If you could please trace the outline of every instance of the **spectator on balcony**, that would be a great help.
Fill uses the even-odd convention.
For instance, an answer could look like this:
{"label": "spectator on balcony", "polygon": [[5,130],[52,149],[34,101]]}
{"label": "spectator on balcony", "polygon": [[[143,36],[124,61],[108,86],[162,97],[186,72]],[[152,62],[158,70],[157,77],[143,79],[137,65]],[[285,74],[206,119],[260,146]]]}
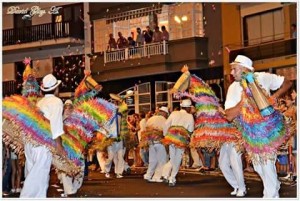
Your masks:
{"label": "spectator on balcony", "polygon": [[159,26],[157,26],[156,25],[155,30],[153,34],[153,42],[161,42],[162,40],[162,33],[159,29]]}
{"label": "spectator on balcony", "polygon": [[297,31],[296,24],[293,23],[291,26],[292,36],[292,38],[296,38],[297,36]]}
{"label": "spectator on balcony", "polygon": [[127,39],[123,36],[121,32],[118,32],[118,35],[119,37],[117,41],[117,45],[119,49],[125,48],[128,47],[128,43]]}
{"label": "spectator on balcony", "polygon": [[128,47],[131,48],[135,47],[136,45],[136,41],[134,41],[132,37],[128,37]]}
{"label": "spectator on balcony", "polygon": [[[296,24],[292,24],[291,27],[292,38],[295,39],[297,38],[297,31]],[[291,47],[292,49],[292,53],[296,53],[297,47],[297,41],[295,40],[296,41],[292,41]]]}
{"label": "spectator on balcony", "polygon": [[147,44],[152,42],[153,32],[150,28],[150,26],[148,26],[147,25],[146,30],[143,31],[143,33],[145,41]]}
{"label": "spectator on balcony", "polygon": [[144,44],[145,40],[144,36],[141,32],[141,30],[138,26],[137,30],[136,45],[138,46],[142,46]]}
{"label": "spectator on balcony", "polygon": [[165,41],[163,40],[168,41],[169,39],[169,32],[167,31],[165,26],[163,26],[161,27],[162,31],[162,40]]}
{"label": "spectator on balcony", "polygon": [[112,32],[110,35],[109,33],[109,39],[108,44],[107,51],[112,51],[116,49],[117,47],[117,43],[114,37],[113,36]]}

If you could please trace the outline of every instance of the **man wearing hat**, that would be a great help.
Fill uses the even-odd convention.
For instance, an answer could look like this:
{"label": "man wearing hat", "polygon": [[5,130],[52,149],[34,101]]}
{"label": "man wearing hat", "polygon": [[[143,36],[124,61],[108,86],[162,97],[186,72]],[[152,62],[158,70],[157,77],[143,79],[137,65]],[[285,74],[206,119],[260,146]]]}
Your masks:
{"label": "man wearing hat", "polygon": [[[253,73],[254,69],[251,59],[243,55],[238,55],[235,60],[231,64],[231,75],[234,77],[235,81],[229,86],[225,103],[225,110],[226,118],[230,121],[235,119],[240,120],[240,118],[236,118],[243,114],[242,112],[247,111],[242,109],[246,107],[244,103],[248,104],[246,100],[248,101],[247,95],[244,88],[242,88],[246,86],[241,85],[241,81],[242,81],[246,78],[242,77],[246,74],[248,75]],[[264,188],[263,194],[264,194],[263,198],[274,198],[279,197],[280,182],[278,181],[275,164],[276,153],[273,154],[266,159],[264,159],[265,153],[259,153],[253,155],[252,159],[257,159],[258,162],[256,163],[252,160],[255,171],[259,174],[262,180]],[[270,94],[270,90],[277,90],[270,98],[271,100],[275,100],[282,95],[291,87],[292,83],[284,77],[273,74],[263,72],[257,73],[257,72],[253,75],[254,79],[269,96]],[[237,194],[242,196],[246,193],[244,189],[238,189]],[[253,127],[249,128],[242,127],[242,133],[247,129],[253,130]],[[242,164],[239,164],[241,169]]]}
{"label": "man wearing hat", "polygon": [[[26,163],[25,164],[25,181],[20,196],[22,198],[46,198],[49,183],[50,175],[50,169],[52,161],[52,155],[50,151],[44,145],[38,146],[34,146],[30,143],[26,143],[24,148],[25,150]],[[58,87],[62,81],[56,79],[52,74],[47,74],[43,79],[41,89],[45,95],[37,104],[38,108],[42,111],[44,115],[50,122],[52,137],[53,140],[55,140],[58,152],[65,154],[64,149],[62,145],[60,136],[64,134],[63,125],[63,102],[56,96],[58,93]]]}
{"label": "man wearing hat", "polygon": [[164,106],[162,106],[156,114],[147,120],[146,125],[146,131],[144,132],[149,132],[150,136],[154,135],[152,138],[148,139],[149,149],[149,163],[147,171],[145,175],[144,174],[144,179],[148,180],[150,182],[163,182],[162,178],[161,180],[162,174],[162,169],[167,160],[167,155],[165,147],[161,142],[161,140],[163,137],[163,129],[167,118],[169,113],[168,108]]}
{"label": "man wearing hat", "polygon": [[[181,108],[180,111],[173,111],[166,121],[164,128],[164,132],[165,138],[169,139],[172,143],[169,143],[169,151],[170,159],[164,166],[162,175],[164,180],[168,182],[171,187],[176,185],[176,176],[179,170],[185,148],[188,143],[188,139],[185,137],[190,135],[194,130],[194,119],[192,114],[190,114],[192,104],[190,99],[185,99],[180,103]],[[181,139],[185,138],[181,144],[176,144],[178,136],[179,134]],[[175,137],[175,141],[171,140]]]}

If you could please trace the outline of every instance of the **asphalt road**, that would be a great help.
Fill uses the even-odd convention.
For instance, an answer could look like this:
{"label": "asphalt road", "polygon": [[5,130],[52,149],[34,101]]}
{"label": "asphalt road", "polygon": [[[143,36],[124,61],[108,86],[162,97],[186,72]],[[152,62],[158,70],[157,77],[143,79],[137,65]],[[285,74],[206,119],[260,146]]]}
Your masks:
{"label": "asphalt road", "polygon": [[[143,179],[143,173],[145,169],[139,169],[134,169],[130,175],[126,175],[120,179],[115,178],[114,176],[110,178],[105,178],[105,176],[97,171],[90,171],[88,179],[84,181],[83,185],[74,197],[81,198],[230,198],[235,199],[236,197],[229,194],[233,190],[229,185],[219,171],[202,173],[191,171],[181,171],[177,177],[177,182],[175,187],[170,187],[164,183],[150,183]],[[250,198],[261,198],[263,194],[263,184],[255,174],[245,174],[247,190],[248,192],[245,197]],[[283,183],[282,183],[280,191],[280,197],[291,198],[296,198],[297,187],[292,187]],[[58,192],[57,189],[62,189],[62,187],[53,187],[51,183],[48,193],[49,197],[61,197],[62,192]],[[51,182],[55,182],[53,178]]]}
{"label": "asphalt road", "polygon": [[[110,198],[124,198],[128,199],[133,198],[184,198],[197,198],[201,199],[208,198],[219,198],[236,199],[238,198],[229,194],[233,190],[225,180],[220,171],[200,173],[194,170],[189,169],[180,171],[177,177],[177,182],[175,187],[170,187],[164,183],[150,183],[143,179],[143,173],[147,170],[143,168],[137,168],[132,170],[131,175],[126,175],[120,179],[115,178],[111,173],[112,178],[105,178],[105,176],[98,171],[90,171],[89,175],[78,192],[74,196],[66,198],[61,196],[63,193],[61,183],[60,185],[54,172],[51,172],[51,177],[48,192],[48,198],[72,199],[72,197],[77,198],[97,198],[101,199]],[[261,198],[263,195],[263,186],[258,176],[254,173],[245,173],[245,179],[247,190],[246,198]],[[297,186],[292,187],[286,182],[282,182],[280,192],[280,198],[297,198]],[[8,196],[9,200],[19,197],[18,193]]]}

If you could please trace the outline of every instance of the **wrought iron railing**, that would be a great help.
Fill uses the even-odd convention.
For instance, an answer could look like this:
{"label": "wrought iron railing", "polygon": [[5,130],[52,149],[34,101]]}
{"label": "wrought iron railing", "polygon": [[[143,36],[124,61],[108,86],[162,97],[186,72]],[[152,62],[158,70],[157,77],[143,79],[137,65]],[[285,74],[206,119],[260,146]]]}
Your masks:
{"label": "wrought iron railing", "polygon": [[31,42],[47,40],[71,37],[83,39],[84,29],[83,24],[80,22],[62,22],[58,23],[51,23],[35,25],[21,28],[18,28],[3,30],[3,46],[18,44],[21,44]]}
{"label": "wrought iron railing", "polygon": [[162,41],[164,42],[145,44],[143,45],[138,47],[134,47],[122,49],[106,52],[104,52],[104,64],[106,63],[126,60],[139,58],[148,57],[155,55],[164,55],[168,54],[168,44],[166,41]]}

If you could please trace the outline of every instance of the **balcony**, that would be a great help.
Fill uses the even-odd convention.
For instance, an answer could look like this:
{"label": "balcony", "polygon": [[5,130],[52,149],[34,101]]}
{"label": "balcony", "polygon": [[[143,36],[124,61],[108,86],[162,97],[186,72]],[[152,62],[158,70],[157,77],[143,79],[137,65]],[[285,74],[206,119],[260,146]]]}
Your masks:
{"label": "balcony", "polygon": [[104,65],[110,62],[123,61],[131,59],[143,58],[144,57],[150,58],[151,56],[158,55],[164,55],[168,54],[168,45],[166,41],[161,42],[163,43],[155,43],[145,44],[139,47],[134,47],[117,50],[108,52],[104,52]]}
{"label": "balcony", "polygon": [[231,50],[230,53],[230,59],[229,57],[230,62],[234,60],[236,56],[240,54],[245,55],[252,59],[253,61],[260,60],[268,59],[272,58],[285,56],[292,55],[296,54],[297,41],[293,38],[294,39],[289,39],[277,41],[270,42],[268,43],[245,47],[237,49]]}
{"label": "balcony", "polygon": [[93,77],[98,81],[106,81],[130,78],[136,77],[153,75],[177,72],[180,72],[181,67],[186,64],[190,67],[191,70],[209,69],[208,60],[208,38],[204,37],[193,37],[183,39],[168,41],[168,43],[154,43],[131,49],[131,48],[109,52],[97,55],[97,57],[93,62],[92,68]]}
{"label": "balcony", "polygon": [[64,38],[73,37],[71,38],[84,39],[84,33],[83,22],[70,22],[52,23],[42,24],[21,28],[3,30],[3,46],[7,46],[19,44],[29,43],[48,40]]}

